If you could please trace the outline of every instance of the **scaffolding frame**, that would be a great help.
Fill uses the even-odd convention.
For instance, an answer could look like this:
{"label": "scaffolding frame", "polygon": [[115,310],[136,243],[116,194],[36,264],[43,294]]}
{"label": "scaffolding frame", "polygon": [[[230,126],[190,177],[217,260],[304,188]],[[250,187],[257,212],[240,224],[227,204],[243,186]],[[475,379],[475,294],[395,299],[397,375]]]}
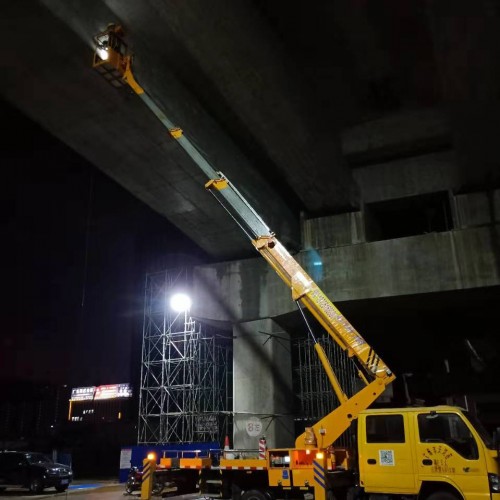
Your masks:
{"label": "scaffolding frame", "polygon": [[221,442],[228,431],[230,424],[230,369],[231,342],[214,328],[195,321],[187,312],[175,313],[168,307],[168,299],[174,293],[188,288],[188,270],[183,268],[146,275],[142,350],[141,383],[139,401],[138,444],[155,445],[168,443]]}
{"label": "scaffolding frame", "polygon": [[[297,339],[293,342],[297,362],[295,370],[295,385],[298,389],[296,395],[300,403],[300,414],[301,428],[304,421],[311,423],[316,422],[334,410],[340,404],[314,348],[314,342],[310,337]],[[325,352],[344,392],[349,398],[358,391],[358,378],[356,365],[341,348],[328,337],[322,337],[317,339]],[[340,439],[336,445],[351,446],[353,438],[348,431]]]}

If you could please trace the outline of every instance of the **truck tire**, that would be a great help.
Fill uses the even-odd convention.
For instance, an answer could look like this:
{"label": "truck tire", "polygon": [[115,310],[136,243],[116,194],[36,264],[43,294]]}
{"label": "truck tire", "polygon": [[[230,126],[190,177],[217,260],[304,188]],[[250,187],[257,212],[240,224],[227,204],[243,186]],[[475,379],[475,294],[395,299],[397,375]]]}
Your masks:
{"label": "truck tire", "polygon": [[259,490],[247,490],[249,491],[245,491],[241,497],[241,500],[268,500],[268,498],[265,494],[265,493]]}
{"label": "truck tire", "polygon": [[436,491],[427,496],[426,500],[460,500],[457,496],[450,492],[446,491]]}
{"label": "truck tire", "polygon": [[[241,500],[242,494],[242,490],[240,486],[232,482],[231,486],[231,490],[229,495],[224,495],[224,491],[223,494],[223,498],[230,498],[233,500]],[[223,480],[223,485],[226,485],[226,490],[229,489]]]}

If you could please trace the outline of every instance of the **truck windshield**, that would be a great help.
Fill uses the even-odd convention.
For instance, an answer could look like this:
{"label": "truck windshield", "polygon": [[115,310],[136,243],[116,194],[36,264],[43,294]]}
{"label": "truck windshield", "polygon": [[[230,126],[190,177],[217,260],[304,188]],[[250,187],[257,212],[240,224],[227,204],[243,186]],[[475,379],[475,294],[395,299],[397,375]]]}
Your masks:
{"label": "truck windshield", "polygon": [[493,439],[492,437],[477,417],[464,411],[464,414],[469,421],[473,426],[477,432],[488,449],[495,449]]}

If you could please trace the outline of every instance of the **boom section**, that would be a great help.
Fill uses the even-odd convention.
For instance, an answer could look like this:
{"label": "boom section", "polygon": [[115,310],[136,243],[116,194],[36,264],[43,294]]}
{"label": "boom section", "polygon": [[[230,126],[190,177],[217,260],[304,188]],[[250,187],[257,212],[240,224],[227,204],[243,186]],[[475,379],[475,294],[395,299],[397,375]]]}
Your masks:
{"label": "boom section", "polygon": [[341,348],[346,351],[350,357],[355,357],[363,368],[366,375],[359,373],[365,382],[369,383],[367,379],[377,379],[385,385],[389,384],[395,377],[389,368],[321,290],[318,286],[269,229],[255,211],[234,186],[219,171],[219,177],[208,182],[206,186],[219,202],[240,225],[251,239],[254,246],[291,290],[293,300],[298,301],[309,310]]}

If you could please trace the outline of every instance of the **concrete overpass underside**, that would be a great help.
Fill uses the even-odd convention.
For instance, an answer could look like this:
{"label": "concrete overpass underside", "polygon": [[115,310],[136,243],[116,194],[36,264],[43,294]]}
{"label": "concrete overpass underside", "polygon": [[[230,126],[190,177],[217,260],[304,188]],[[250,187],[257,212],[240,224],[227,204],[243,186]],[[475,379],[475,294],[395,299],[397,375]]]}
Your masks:
{"label": "concrete overpass underside", "polygon": [[[363,2],[321,0],[307,6],[284,1],[176,0],[17,0],[0,6],[1,95],[183,231],[220,264],[197,267],[193,273],[201,301],[195,316],[237,326],[238,332],[266,327],[273,331],[282,327],[295,335],[293,304],[285,287],[255,255],[245,237],[203,190],[204,176],[135,95],[109,86],[91,67],[94,36],[111,22],[123,24],[133,53],[135,77],[160,107],[180,126],[215,167],[228,175],[283,241],[294,252],[328,295],[345,306],[359,325],[373,326],[402,370],[417,371],[423,356],[443,360],[451,343],[468,339],[490,347],[491,359],[498,359],[498,345],[487,325],[497,317],[493,307],[500,295],[500,150],[497,143],[500,126],[500,10],[494,0],[385,1],[374,8]],[[421,355],[404,364],[397,347],[410,339]],[[283,400],[277,396],[275,409],[266,407],[265,412],[282,412]],[[481,374],[495,378],[491,364]],[[251,392],[243,373],[241,386]],[[397,319],[395,331],[391,307]]]}

